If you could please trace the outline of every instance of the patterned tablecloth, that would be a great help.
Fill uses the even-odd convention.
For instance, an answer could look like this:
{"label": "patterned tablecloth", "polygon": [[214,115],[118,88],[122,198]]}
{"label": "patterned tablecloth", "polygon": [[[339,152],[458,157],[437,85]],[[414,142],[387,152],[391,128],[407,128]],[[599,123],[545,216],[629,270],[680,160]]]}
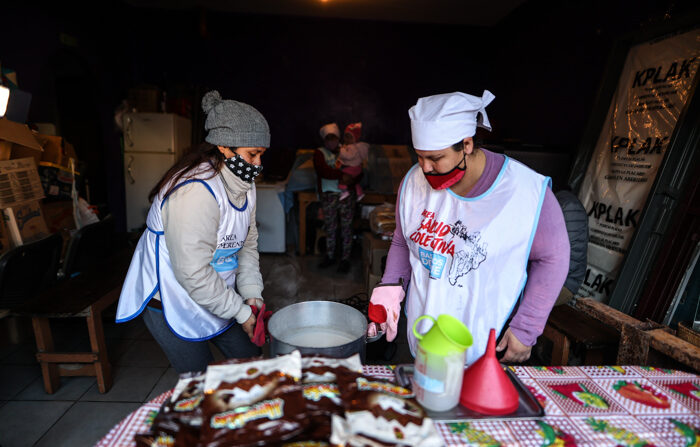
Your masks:
{"label": "patterned tablecloth", "polygon": [[[583,366],[579,367],[510,367],[544,406],[546,416],[538,420],[522,420],[492,419],[467,421],[459,423],[435,423],[447,446],[550,446],[700,446],[700,377],[680,371],[636,366]],[[171,390],[144,405],[129,415],[97,443],[99,447],[134,446],[134,434],[148,432],[151,422],[163,401],[171,395]],[[393,367],[379,366],[364,366],[365,374],[393,380]]]}

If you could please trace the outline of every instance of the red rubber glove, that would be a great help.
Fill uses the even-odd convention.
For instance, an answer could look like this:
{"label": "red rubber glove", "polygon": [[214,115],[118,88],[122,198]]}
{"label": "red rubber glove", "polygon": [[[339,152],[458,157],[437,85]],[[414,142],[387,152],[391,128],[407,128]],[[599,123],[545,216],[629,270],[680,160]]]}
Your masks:
{"label": "red rubber glove", "polygon": [[256,317],[256,324],[254,328],[254,335],[252,340],[257,346],[261,347],[265,344],[267,329],[266,331],[266,326],[267,322],[271,316],[273,312],[265,310],[265,305],[264,302],[259,310],[256,306],[251,306],[251,310]]}

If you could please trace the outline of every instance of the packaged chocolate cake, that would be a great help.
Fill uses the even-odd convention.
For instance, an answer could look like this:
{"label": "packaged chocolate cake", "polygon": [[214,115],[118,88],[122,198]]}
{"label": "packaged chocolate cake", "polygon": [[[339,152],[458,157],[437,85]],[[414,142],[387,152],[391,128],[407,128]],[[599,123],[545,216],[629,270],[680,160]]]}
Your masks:
{"label": "packaged chocolate cake", "polygon": [[302,433],[309,423],[300,382],[301,376],[301,356],[296,350],[294,353],[270,359],[230,365],[212,365],[207,369],[204,386],[205,396],[202,404],[203,416],[200,439],[201,447],[270,445],[290,439]]}
{"label": "packaged chocolate cake", "polygon": [[306,404],[306,410],[310,420],[310,427],[301,435],[306,439],[325,441],[329,439],[331,432],[331,416],[335,414],[342,415],[344,411],[340,392],[337,382],[337,376],[341,374],[354,373],[362,373],[362,366],[359,355],[357,354],[346,359],[338,359],[318,356],[302,358],[302,370],[303,394]]}
{"label": "packaged chocolate cake", "polygon": [[363,446],[405,445],[427,447],[444,445],[431,419],[427,418],[422,408],[416,401],[412,391],[389,382],[353,373],[339,375],[338,380],[342,398],[346,409],[344,418],[337,415],[332,416],[332,435],[330,439],[332,445]]}

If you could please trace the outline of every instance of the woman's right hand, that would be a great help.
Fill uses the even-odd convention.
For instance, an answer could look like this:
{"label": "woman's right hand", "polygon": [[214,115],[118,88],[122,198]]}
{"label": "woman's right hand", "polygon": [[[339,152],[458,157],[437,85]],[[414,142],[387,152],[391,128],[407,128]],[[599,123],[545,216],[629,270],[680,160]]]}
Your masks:
{"label": "woman's right hand", "polygon": [[256,317],[251,312],[251,314],[248,320],[242,324],[242,328],[244,331],[249,337],[252,341],[254,334],[254,330],[256,321]]}
{"label": "woman's right hand", "polygon": [[369,320],[380,325],[381,330],[386,331],[386,337],[387,341],[392,341],[397,337],[398,323],[400,316],[401,303],[406,295],[400,282],[399,284],[379,284],[373,289],[369,305],[368,312]]}

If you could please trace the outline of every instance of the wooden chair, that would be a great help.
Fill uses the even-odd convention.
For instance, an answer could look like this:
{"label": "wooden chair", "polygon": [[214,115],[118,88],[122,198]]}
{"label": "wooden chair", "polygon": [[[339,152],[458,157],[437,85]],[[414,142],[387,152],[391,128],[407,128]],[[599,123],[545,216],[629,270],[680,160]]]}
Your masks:
{"label": "wooden chair", "polygon": [[79,230],[72,236],[67,248],[65,257],[59,272],[59,276],[63,278],[71,278],[79,275],[82,271],[89,270],[92,264],[108,257],[113,253],[115,244],[114,237],[114,224],[112,216],[108,215],[101,221],[84,227]]}
{"label": "wooden chair", "polygon": [[[95,376],[100,393],[106,393],[112,385],[111,365],[109,361],[102,323],[102,311],[118,300],[122,283],[128,269],[131,254],[130,250],[115,250],[113,244],[113,226],[111,218],[81,228],[71,239],[60,275],[64,279],[42,294],[30,304],[17,308],[14,313],[31,317],[37,345],[37,359],[41,366],[45,390],[51,395],[60,386],[60,376]],[[56,318],[86,318],[91,348],[90,352],[56,352],[49,320]],[[68,368],[66,364],[84,364],[79,369]]]}
{"label": "wooden chair", "polygon": [[26,305],[36,298],[38,294],[55,284],[57,275],[62,247],[62,238],[58,233],[46,238],[11,249],[0,257],[0,309],[12,310],[18,307]]}

